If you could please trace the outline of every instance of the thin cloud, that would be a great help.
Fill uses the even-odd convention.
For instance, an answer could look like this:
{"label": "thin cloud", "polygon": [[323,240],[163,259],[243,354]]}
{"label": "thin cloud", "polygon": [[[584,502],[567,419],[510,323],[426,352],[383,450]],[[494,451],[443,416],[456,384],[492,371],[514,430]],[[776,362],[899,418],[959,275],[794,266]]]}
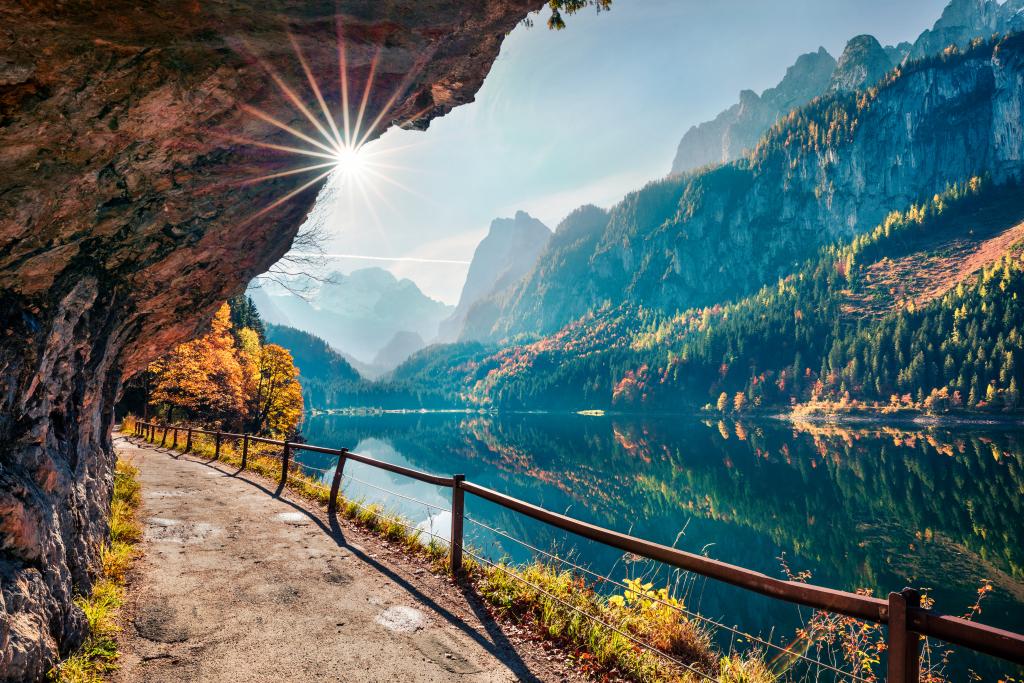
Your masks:
{"label": "thin cloud", "polygon": [[313,254],[297,253],[292,255],[301,257],[306,256],[328,259],[350,259],[391,262],[430,263],[443,264],[470,265],[470,260],[440,259],[399,256],[401,257],[391,257],[351,254]]}

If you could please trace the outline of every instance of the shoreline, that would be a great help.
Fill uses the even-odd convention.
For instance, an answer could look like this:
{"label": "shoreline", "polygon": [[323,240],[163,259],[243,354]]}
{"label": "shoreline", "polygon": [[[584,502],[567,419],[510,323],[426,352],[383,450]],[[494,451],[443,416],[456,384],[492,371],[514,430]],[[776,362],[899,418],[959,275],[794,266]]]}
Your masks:
{"label": "shoreline", "polygon": [[1018,415],[1010,416],[986,415],[934,415],[919,413],[899,415],[888,415],[884,413],[871,414],[805,413],[789,412],[772,414],[770,417],[781,422],[823,424],[882,425],[891,425],[914,426],[923,428],[932,427],[954,427],[958,426],[977,427],[1024,427],[1024,416]]}
{"label": "shoreline", "polygon": [[1003,415],[993,414],[948,414],[936,415],[909,411],[898,414],[889,414],[882,412],[838,413],[801,413],[790,411],[765,410],[740,414],[720,414],[698,410],[636,412],[595,409],[573,410],[513,410],[458,408],[436,409],[415,408],[403,409],[385,409],[366,407],[317,410],[307,413],[307,417],[342,416],[425,415],[555,415],[606,418],[614,417],[640,419],[644,418],[689,417],[696,419],[728,419],[735,422],[768,420],[793,423],[869,425],[899,425],[921,427],[1024,427],[1024,414]]}

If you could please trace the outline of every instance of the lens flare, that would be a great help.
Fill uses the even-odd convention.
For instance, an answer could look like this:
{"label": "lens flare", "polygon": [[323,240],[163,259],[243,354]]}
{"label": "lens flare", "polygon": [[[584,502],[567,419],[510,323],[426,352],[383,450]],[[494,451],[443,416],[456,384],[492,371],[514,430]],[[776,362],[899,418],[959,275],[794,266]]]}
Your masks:
{"label": "lens flare", "polygon": [[[312,68],[294,34],[288,32],[288,39],[296,58],[296,77],[292,83],[246,44],[243,51],[263,69],[293,115],[277,110],[275,116],[248,104],[240,104],[240,109],[248,115],[287,134],[290,139],[286,144],[265,142],[229,135],[223,136],[236,142],[294,157],[297,163],[292,167],[243,179],[238,184],[247,185],[306,174],[312,178],[259,210],[247,220],[260,216],[325,179],[348,186],[347,195],[350,199],[361,198],[376,218],[376,208],[370,204],[371,193],[387,205],[387,201],[376,186],[380,181],[410,192],[409,188],[390,177],[389,171],[403,167],[381,162],[380,157],[397,150],[370,151],[366,148],[369,141],[400,99],[406,96],[415,78],[419,75],[437,46],[433,46],[421,54],[387,98],[374,96],[382,55],[379,46],[370,61],[364,81],[354,88],[349,82],[350,61],[347,54],[341,17],[337,19],[338,106],[332,107]],[[350,103],[350,92],[361,92],[358,102]],[[426,113],[425,109],[413,115],[411,121]],[[371,106],[382,101],[384,106]]]}

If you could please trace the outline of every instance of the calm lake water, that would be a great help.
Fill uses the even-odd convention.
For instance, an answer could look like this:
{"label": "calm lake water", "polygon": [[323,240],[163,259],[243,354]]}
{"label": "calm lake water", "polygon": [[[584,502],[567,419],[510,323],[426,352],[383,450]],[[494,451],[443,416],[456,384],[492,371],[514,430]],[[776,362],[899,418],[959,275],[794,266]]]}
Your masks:
{"label": "calm lake water", "polygon": [[[795,426],[776,421],[742,424],[681,416],[645,418],[542,414],[480,415],[419,413],[309,417],[302,430],[308,442],[352,451],[438,474],[462,473],[474,482],[582,520],[781,577],[783,556],[792,571],[810,571],[813,583],[850,590],[866,588],[881,596],[908,586],[928,589],[939,610],[959,616],[971,605],[982,582],[990,579],[994,589],[984,602],[981,622],[1024,632],[1024,432],[1010,429]],[[467,517],[617,579],[644,575],[658,586],[668,584],[698,613],[787,645],[809,611],[710,581],[622,557],[621,553],[529,520],[467,495]],[[383,503],[427,530],[448,537],[448,491],[355,463],[347,464],[344,491],[350,496]],[[467,541],[492,559],[530,560],[536,553],[475,523],[466,522]],[[949,671],[959,679],[970,666],[988,679],[1011,666],[957,652]],[[299,459],[330,481],[334,458],[306,453]],[[376,486],[416,500],[396,498]]]}

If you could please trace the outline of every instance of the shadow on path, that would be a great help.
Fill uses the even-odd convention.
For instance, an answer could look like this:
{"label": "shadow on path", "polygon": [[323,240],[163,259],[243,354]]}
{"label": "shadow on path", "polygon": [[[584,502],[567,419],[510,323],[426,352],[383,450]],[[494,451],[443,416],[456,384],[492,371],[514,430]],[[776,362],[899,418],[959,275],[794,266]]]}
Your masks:
{"label": "shadow on path", "polygon": [[[242,469],[231,471],[221,467],[219,459],[205,459],[194,455],[185,460],[210,468],[223,476],[244,482],[301,513],[320,528],[340,548],[344,549],[406,591],[414,600],[441,617],[478,643],[481,647],[501,662],[522,681],[529,683],[540,683],[540,679],[534,675],[497,624],[487,612],[480,597],[473,588],[464,582],[458,582],[458,590],[487,633],[486,637],[460,617],[439,604],[403,577],[370,556],[357,546],[348,544],[336,513],[328,515],[326,524],[319,514],[296,501],[280,495],[283,488],[280,484],[276,491],[269,488],[261,481],[244,475]],[[114,438],[115,443],[120,439],[137,446],[147,447],[178,460],[187,455],[124,435]]]}

